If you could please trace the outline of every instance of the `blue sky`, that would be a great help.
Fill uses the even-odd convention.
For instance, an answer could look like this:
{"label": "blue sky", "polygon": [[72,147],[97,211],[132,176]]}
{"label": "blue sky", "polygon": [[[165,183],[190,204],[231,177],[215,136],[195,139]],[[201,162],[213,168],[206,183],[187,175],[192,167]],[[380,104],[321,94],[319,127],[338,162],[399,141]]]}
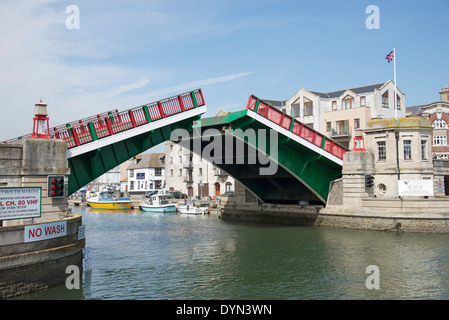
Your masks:
{"label": "blue sky", "polygon": [[[449,12],[449,0],[431,0],[424,2],[369,0],[263,1],[243,0],[152,1],[80,0],[26,0],[8,1],[0,0],[0,91],[2,110],[8,115],[0,129],[0,141],[31,132],[34,106],[41,98],[47,103],[51,127],[112,109],[123,110],[197,88],[202,87],[208,110],[207,116],[213,116],[221,109],[235,111],[244,108],[250,94],[269,99],[288,99],[300,88],[325,92],[383,82],[393,78],[393,65],[385,60],[386,55],[396,46],[398,87],[405,93],[407,107],[439,100],[438,91],[449,82],[449,49],[447,16]],[[80,9],[80,29],[70,30],[66,26],[66,7],[74,4]],[[369,4],[379,7],[380,29],[368,30],[364,22],[370,15],[364,12]]]}

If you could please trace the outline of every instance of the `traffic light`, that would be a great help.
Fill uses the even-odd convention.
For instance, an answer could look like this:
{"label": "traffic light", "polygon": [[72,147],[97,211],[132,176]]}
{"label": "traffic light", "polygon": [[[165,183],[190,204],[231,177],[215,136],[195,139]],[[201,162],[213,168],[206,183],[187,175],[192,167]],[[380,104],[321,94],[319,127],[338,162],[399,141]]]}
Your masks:
{"label": "traffic light", "polygon": [[65,176],[63,175],[49,175],[47,179],[48,192],[47,195],[48,198],[61,198],[65,197]]}
{"label": "traffic light", "polygon": [[369,188],[374,187],[374,178],[373,176],[369,174],[365,174],[365,188]]}

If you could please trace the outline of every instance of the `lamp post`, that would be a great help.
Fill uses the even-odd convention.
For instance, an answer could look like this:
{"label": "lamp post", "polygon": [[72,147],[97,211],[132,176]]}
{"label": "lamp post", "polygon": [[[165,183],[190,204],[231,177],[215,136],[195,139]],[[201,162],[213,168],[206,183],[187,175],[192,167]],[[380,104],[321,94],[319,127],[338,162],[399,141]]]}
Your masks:
{"label": "lamp post", "polygon": [[31,138],[44,138],[48,139],[50,138],[49,131],[49,120],[47,112],[47,104],[42,103],[41,99],[39,104],[35,104],[35,114],[33,120],[33,132],[31,136]]}

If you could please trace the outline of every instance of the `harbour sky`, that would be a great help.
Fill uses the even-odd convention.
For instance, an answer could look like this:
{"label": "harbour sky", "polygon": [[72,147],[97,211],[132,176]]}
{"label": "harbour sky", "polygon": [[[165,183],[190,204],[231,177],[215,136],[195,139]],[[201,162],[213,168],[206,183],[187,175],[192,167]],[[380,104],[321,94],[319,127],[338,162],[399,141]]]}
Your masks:
{"label": "harbour sky", "polygon": [[[398,88],[406,94],[406,106],[425,104],[439,100],[438,91],[449,83],[449,51],[447,15],[449,11],[449,0],[412,1],[356,0],[330,0],[305,1],[289,0],[240,1],[228,0],[164,1],[70,0],[19,0],[0,2],[0,93],[2,110],[6,116],[0,128],[0,141],[32,132],[33,105],[41,99],[47,104],[51,127],[113,109],[123,110],[201,87],[209,110],[205,116],[213,116],[221,109],[235,111],[244,108],[250,94],[269,99],[289,99],[299,88],[327,92],[393,80],[393,65],[384,58],[395,46]],[[371,5],[378,7],[378,13],[366,9]]]}

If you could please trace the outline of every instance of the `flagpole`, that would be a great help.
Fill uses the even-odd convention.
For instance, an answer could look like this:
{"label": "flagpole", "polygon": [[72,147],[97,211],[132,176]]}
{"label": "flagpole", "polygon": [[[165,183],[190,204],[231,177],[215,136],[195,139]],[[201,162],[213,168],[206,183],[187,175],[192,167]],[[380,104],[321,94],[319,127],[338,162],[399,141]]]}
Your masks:
{"label": "flagpole", "polygon": [[395,118],[397,118],[397,92],[396,75],[396,57],[395,46],[393,50],[394,69],[394,82],[395,86],[394,91],[394,104],[395,114]]}

